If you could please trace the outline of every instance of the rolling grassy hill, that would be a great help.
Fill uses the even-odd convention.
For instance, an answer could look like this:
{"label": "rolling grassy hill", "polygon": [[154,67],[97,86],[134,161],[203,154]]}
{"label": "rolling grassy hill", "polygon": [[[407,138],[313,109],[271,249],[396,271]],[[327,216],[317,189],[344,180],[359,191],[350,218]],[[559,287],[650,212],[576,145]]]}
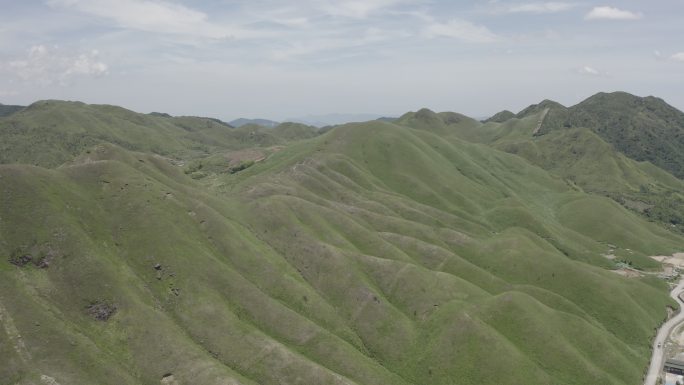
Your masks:
{"label": "rolling grassy hill", "polygon": [[548,170],[582,187],[585,191],[610,197],[626,207],[680,231],[684,231],[684,181],[679,179],[647,162],[637,162],[620,153],[589,129],[581,128],[571,128],[563,130],[554,131],[536,140],[501,142],[495,146],[505,151],[518,154]]}
{"label": "rolling grassy hill", "polygon": [[0,104],[0,117],[8,116],[24,108],[23,106],[11,105],[6,105]]}
{"label": "rolling grassy hill", "polygon": [[276,126],[281,123],[266,119],[255,119],[239,118],[229,122],[230,125],[234,127],[239,127],[250,124],[258,125],[271,128]]}
{"label": "rolling grassy hill", "polygon": [[[438,127],[444,137],[485,144],[504,151],[518,155],[589,193],[610,197],[625,207],[679,232],[684,232],[684,181],[647,161],[636,161],[601,136],[596,129],[574,126],[568,123],[568,115],[574,107],[568,109],[552,101],[545,101],[537,105],[532,105],[513,117],[486,120],[484,125],[469,119],[447,121],[442,118],[445,114],[424,110],[421,121],[404,120],[401,124],[416,128]],[[657,133],[652,142],[666,141],[669,134]],[[606,107],[606,114],[616,114],[624,108]],[[684,145],[677,147],[677,142],[673,140],[674,152],[684,153]],[[640,143],[638,138],[632,138],[635,145]]]}
{"label": "rolling grassy hill", "polygon": [[[0,165],[0,365],[0,383],[119,384],[195,383],[210,384],[639,384],[648,360],[654,328],[666,318],[665,306],[672,306],[665,283],[652,277],[627,279],[612,272],[616,263],[601,256],[609,251],[645,271],[659,266],[646,256],[683,250],[684,238],[647,221],[608,198],[587,193],[575,184],[520,157],[474,141],[479,129],[520,135],[514,127],[484,125],[458,114],[435,114],[425,110],[405,115],[396,124],[380,121],[339,126],[311,139],[288,142],[238,173],[217,172],[210,178],[193,179],[186,166],[149,151],[151,143],[163,143],[167,151],[191,163],[197,154],[183,146],[215,134],[216,158],[235,145],[227,127],[206,127],[188,136],[177,135],[178,120],[157,116],[130,127],[124,121],[129,112],[112,109],[119,142],[109,141],[97,124],[110,116],[98,106],[63,104],[58,107],[67,123],[45,126],[40,110],[27,109],[14,124],[37,125],[31,139],[78,127],[83,119],[94,124],[78,132],[100,141],[74,157],[55,152],[67,160],[54,169],[18,163]],[[280,128],[286,133],[307,133],[298,126]],[[142,143],[133,140],[134,127],[144,132]]]}
{"label": "rolling grassy hill", "polygon": [[623,92],[599,93],[568,109],[557,103],[547,101],[529,107],[518,114],[520,118],[536,113],[542,108],[550,108],[549,113],[538,133],[540,135],[564,128],[589,128],[622,153],[637,161],[648,161],[680,178],[684,177],[684,114],[661,99],[652,96],[646,97],[639,97]]}
{"label": "rolling grassy hill", "polygon": [[516,117],[516,114],[508,110],[503,110],[488,118],[482,121],[483,123],[494,122],[498,123],[502,123],[508,120]]}
{"label": "rolling grassy hill", "polygon": [[267,147],[315,135],[315,129],[293,124],[287,124],[271,129],[262,126],[246,125],[239,128],[234,128],[216,119],[196,117],[175,117],[165,114],[140,114],[120,107],[105,105],[88,105],[83,103],[48,100],[37,102],[26,108],[0,120],[0,163],[23,163],[49,167],[60,165],[99,143],[112,143],[130,150],[149,152],[179,160],[197,159],[221,151],[258,147]]}

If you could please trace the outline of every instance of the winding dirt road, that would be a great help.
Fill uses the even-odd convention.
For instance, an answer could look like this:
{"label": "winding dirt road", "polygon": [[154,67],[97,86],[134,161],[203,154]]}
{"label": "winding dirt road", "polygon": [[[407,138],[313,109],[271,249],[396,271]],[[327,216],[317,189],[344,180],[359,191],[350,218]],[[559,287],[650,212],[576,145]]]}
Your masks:
{"label": "winding dirt road", "polygon": [[678,296],[684,292],[684,277],[677,286],[671,291],[670,295],[680,306],[680,312],[661,326],[653,343],[653,353],[648,371],[644,381],[644,385],[656,385],[658,377],[662,370],[665,359],[664,354],[664,348],[665,342],[674,328],[684,322],[684,302]]}

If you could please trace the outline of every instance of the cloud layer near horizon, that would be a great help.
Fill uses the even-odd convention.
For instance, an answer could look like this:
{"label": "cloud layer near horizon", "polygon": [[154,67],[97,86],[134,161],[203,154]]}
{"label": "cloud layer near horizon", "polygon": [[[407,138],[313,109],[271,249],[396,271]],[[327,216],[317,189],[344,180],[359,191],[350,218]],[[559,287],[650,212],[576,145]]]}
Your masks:
{"label": "cloud layer near horizon", "polygon": [[598,6],[600,7],[595,7],[584,17],[588,20],[637,20],[642,18],[643,14],[639,12],[634,12],[613,7],[607,6]]}

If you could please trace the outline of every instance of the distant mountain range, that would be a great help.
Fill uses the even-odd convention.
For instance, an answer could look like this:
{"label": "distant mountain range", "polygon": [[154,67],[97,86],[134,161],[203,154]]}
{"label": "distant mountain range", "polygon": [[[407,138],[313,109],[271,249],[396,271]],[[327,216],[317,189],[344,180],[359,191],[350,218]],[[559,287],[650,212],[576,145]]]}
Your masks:
{"label": "distant mountain range", "polygon": [[252,119],[241,118],[230,121],[229,124],[234,127],[241,127],[249,124],[258,125],[266,127],[275,127],[280,123],[278,122],[266,119]]}
{"label": "distant mountain range", "polygon": [[[302,117],[288,118],[283,121],[303,124],[320,128],[328,126],[334,126],[354,122],[363,122],[373,120],[393,121],[396,118],[373,114],[353,114],[331,113],[332,114],[309,115]],[[265,127],[274,127],[281,123],[267,119],[254,119],[240,118],[229,122],[229,124],[235,127],[239,127],[250,124],[259,125]]]}
{"label": "distant mountain range", "polygon": [[355,114],[333,113],[328,114],[308,115],[307,116],[287,119],[288,121],[297,122],[318,127],[331,126],[354,122],[364,122],[384,118],[383,115],[373,114]]}
{"label": "distant mountain range", "polygon": [[546,110],[547,113],[535,135],[543,135],[558,129],[586,127],[590,129],[621,152],[638,161],[648,161],[670,172],[680,178],[684,178],[684,137],[684,114],[661,99],[654,97],[639,97],[623,92],[599,93],[569,108],[550,100],[546,100],[538,104],[532,105],[517,114],[504,110],[484,122],[504,122],[514,117],[523,118]]}

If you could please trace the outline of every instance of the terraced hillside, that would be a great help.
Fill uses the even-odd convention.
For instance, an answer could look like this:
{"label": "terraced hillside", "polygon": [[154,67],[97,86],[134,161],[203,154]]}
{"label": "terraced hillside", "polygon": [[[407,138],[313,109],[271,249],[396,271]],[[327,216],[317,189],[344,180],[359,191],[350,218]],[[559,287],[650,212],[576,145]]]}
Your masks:
{"label": "terraced hillside", "polygon": [[[652,277],[628,279],[612,272],[616,263],[601,256],[611,250],[623,261],[645,270],[659,268],[649,256],[683,250],[684,239],[640,217],[607,198],[589,193],[516,155],[460,139],[454,124],[462,122],[465,130],[481,126],[458,114],[442,114],[442,124],[427,124],[423,118],[435,118],[426,110],[410,116],[420,129],[384,122],[348,124],[306,140],[287,142],[250,167],[233,173],[217,171],[194,180],[181,163],[156,154],[133,151],[103,140],[56,168],[17,164],[0,165],[0,377],[4,384],[191,384],[638,384],[647,365],[654,328],[666,318],[666,306],[673,306],[664,282]],[[230,140],[230,131],[216,131],[216,143]],[[77,122],[65,126],[87,130]],[[188,156],[180,144],[179,156]]]}

